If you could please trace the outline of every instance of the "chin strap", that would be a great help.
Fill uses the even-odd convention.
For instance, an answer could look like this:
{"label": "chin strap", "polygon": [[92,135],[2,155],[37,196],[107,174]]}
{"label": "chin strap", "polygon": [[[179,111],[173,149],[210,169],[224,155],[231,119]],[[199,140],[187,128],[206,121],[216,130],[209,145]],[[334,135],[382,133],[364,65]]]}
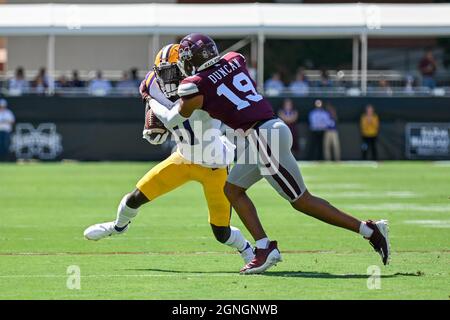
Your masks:
{"label": "chin strap", "polygon": [[198,67],[197,71],[201,71],[215,64],[220,60],[220,56],[217,56],[209,60],[204,63],[199,67]]}

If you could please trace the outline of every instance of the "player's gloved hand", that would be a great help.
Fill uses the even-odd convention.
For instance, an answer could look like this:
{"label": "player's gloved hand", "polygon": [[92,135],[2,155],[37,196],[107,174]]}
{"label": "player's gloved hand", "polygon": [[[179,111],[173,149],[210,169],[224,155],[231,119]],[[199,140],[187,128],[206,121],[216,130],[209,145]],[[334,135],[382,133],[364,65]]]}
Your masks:
{"label": "player's gloved hand", "polygon": [[146,84],[146,80],[144,79],[141,83],[139,87],[139,91],[143,102],[146,103],[152,98],[148,92],[148,88]]}
{"label": "player's gloved hand", "polygon": [[143,132],[143,139],[147,140],[150,143],[154,145],[159,145],[165,142],[166,141],[169,134],[169,130],[164,133],[156,133],[151,129],[144,129]]}

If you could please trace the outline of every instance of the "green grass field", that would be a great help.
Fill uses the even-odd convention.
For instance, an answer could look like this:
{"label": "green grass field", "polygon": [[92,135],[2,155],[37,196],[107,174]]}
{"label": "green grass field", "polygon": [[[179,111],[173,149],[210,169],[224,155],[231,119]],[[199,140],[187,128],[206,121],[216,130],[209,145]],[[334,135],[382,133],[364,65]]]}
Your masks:
{"label": "green grass field", "polygon": [[[152,165],[144,163],[96,163],[0,164],[0,299],[450,299],[450,164],[427,162],[388,162],[379,164],[301,164],[303,175],[310,190],[360,218],[386,218],[390,221],[391,243],[393,252],[391,265],[383,267],[379,257],[360,236],[322,223],[296,212],[263,181],[255,185],[250,192],[270,237],[279,241],[284,261],[263,275],[242,276],[237,273],[243,263],[239,256],[214,240],[207,221],[207,212],[200,185],[190,183],[142,208],[127,234],[94,242],[84,240],[83,231],[90,224],[114,220],[117,205],[123,194],[131,190],[136,182]],[[77,265],[81,273],[81,288],[77,290],[67,288],[67,267]],[[381,272],[380,289],[368,289],[368,270],[369,266],[379,266]],[[233,214],[232,222],[248,236],[237,216]]]}

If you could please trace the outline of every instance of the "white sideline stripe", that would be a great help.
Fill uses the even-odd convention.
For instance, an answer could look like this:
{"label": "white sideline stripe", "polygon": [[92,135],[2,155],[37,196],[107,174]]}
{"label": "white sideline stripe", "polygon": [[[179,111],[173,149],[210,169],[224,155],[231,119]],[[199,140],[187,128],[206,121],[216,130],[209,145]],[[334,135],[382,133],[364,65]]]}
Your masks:
{"label": "white sideline stripe", "polygon": [[[418,197],[415,193],[407,191],[391,192],[377,192],[363,191],[361,192],[357,191],[353,192],[352,190],[347,192],[324,192],[320,194],[321,196],[337,198],[384,198],[388,197],[395,198],[416,198]],[[314,191],[313,187],[311,190]]]}
{"label": "white sideline stripe", "polygon": [[[338,189],[355,190],[360,190],[364,188],[367,189],[371,186],[367,185],[355,183],[332,183],[324,181],[320,181],[322,182],[313,182],[311,183],[315,189],[334,190]],[[316,181],[313,179],[307,178],[309,180]]]}
{"label": "white sideline stripe", "polygon": [[298,164],[302,167],[314,167],[322,165],[332,165],[348,167],[361,167],[378,168],[379,164],[378,162],[372,161],[344,161],[336,162],[316,161],[298,161]]}
{"label": "white sideline stripe", "polygon": [[337,164],[339,166],[361,167],[367,167],[374,168],[378,168],[379,164],[378,162],[374,161],[342,161],[340,162],[334,163],[332,164]]}
{"label": "white sideline stripe", "polygon": [[418,225],[423,227],[440,228],[450,228],[450,220],[405,220],[404,223],[407,224],[411,224]]}
{"label": "white sideline stripe", "polygon": [[433,162],[433,165],[436,166],[443,166],[445,167],[450,166],[450,161],[437,161]]}
{"label": "white sideline stripe", "polygon": [[[361,184],[349,183],[332,183],[328,182],[328,183],[324,180],[317,180],[313,177],[309,177],[304,180],[307,180],[312,189],[317,190],[321,190],[334,191],[338,189],[352,190],[357,191],[363,189],[367,189],[371,186]],[[252,188],[273,188],[266,179],[262,179],[252,186]]]}
{"label": "white sideline stripe", "polygon": [[382,204],[362,205],[358,204],[354,205],[347,205],[343,206],[347,209],[354,210],[379,211],[384,210],[407,211],[435,212],[443,212],[450,213],[450,205],[421,205],[402,203],[384,203]]}

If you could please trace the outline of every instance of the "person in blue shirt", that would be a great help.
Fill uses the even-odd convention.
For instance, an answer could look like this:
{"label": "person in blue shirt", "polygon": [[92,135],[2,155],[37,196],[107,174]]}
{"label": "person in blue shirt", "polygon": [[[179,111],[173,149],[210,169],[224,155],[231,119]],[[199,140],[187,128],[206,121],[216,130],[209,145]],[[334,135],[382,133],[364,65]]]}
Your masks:
{"label": "person in blue shirt", "polygon": [[303,71],[304,70],[299,70],[299,72],[297,73],[295,81],[294,81],[289,85],[289,89],[292,94],[300,96],[305,96],[309,94],[309,83]]}
{"label": "person in blue shirt", "polygon": [[274,73],[270,79],[266,80],[265,85],[264,83],[265,92],[269,95],[278,95],[281,93],[285,90],[285,86],[283,82],[281,81],[281,77],[280,73],[276,72],[277,73]]}
{"label": "person in blue shirt", "polygon": [[90,94],[98,96],[104,96],[108,94],[111,91],[112,87],[110,82],[102,77],[102,73],[101,71],[97,71],[96,76],[96,78],[91,81],[89,85],[89,90]]}

